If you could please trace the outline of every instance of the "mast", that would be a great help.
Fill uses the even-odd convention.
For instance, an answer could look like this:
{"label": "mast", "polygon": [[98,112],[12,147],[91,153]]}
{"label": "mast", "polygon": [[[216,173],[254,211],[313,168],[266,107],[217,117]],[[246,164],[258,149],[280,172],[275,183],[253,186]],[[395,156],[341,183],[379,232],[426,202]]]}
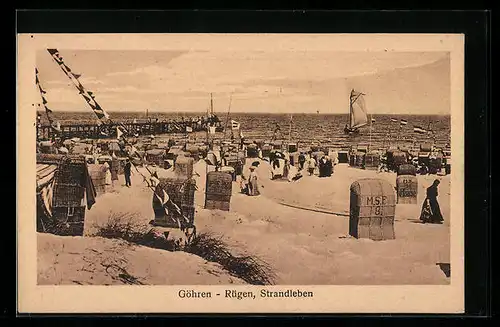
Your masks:
{"label": "mast", "polygon": [[214,94],[210,93],[210,114],[213,115],[213,95]]}
{"label": "mast", "polygon": [[288,141],[289,145],[291,141],[292,123],[293,115],[291,113],[290,118],[290,123],[289,130]]}
{"label": "mast", "polygon": [[369,133],[370,131],[368,151],[372,150],[371,149],[372,133],[372,124],[373,120],[372,118],[372,114],[370,114],[370,128]]}
{"label": "mast", "polygon": [[354,90],[355,89],[352,89],[350,94],[349,101],[350,102],[349,109],[349,120],[348,122],[349,128],[352,128],[352,97]]}
{"label": "mast", "polygon": [[[226,118],[225,126],[224,131],[224,140],[226,139],[227,133],[227,128],[230,116],[230,111],[232,100],[232,95],[231,93],[229,103],[228,110]],[[232,133],[232,128],[231,131]]]}
{"label": "mast", "polygon": [[213,117],[213,103],[212,92],[211,94],[211,108],[210,106],[211,111],[212,112],[210,112]]}

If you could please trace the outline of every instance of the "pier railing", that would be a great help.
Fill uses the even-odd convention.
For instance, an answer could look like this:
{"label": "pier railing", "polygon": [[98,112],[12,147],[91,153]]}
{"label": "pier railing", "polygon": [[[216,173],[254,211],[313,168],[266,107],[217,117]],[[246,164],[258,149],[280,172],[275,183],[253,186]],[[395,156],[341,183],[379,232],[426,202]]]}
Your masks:
{"label": "pier railing", "polygon": [[[62,124],[61,129],[60,136],[64,138],[72,138],[76,137],[81,138],[115,138],[117,135],[117,127],[124,126],[128,130],[130,134],[145,135],[151,135],[178,133],[186,133],[189,126],[192,132],[207,131],[208,126],[208,122],[176,121],[161,121],[159,122],[138,122],[134,123],[126,122],[114,122],[108,125],[86,124]],[[37,131],[39,139],[51,139],[56,133],[49,124],[38,124]],[[219,121],[216,126],[218,132],[224,131],[222,126]]]}

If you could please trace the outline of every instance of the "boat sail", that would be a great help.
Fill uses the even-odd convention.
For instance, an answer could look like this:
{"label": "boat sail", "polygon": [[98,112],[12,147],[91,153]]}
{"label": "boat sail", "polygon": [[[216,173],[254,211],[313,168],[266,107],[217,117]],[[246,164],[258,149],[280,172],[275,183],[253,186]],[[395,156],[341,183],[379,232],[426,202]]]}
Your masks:
{"label": "boat sail", "polygon": [[349,122],[346,126],[344,131],[349,134],[354,133],[358,133],[360,128],[368,124],[368,117],[364,97],[365,94],[358,92],[353,89],[350,95],[350,103]]}

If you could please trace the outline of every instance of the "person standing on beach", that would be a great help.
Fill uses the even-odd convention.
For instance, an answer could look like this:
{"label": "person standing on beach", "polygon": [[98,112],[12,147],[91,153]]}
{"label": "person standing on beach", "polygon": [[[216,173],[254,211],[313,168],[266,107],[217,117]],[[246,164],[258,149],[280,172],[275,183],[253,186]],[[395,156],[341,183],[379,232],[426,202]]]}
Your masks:
{"label": "person standing on beach", "polygon": [[304,169],[304,165],[306,161],[305,153],[301,152],[298,158],[299,166],[299,170],[303,170]]}
{"label": "person standing on beach", "polygon": [[251,196],[256,196],[260,195],[258,184],[258,177],[256,171],[256,167],[254,166],[250,166],[249,169],[250,169],[250,173],[248,179],[248,195]]}
{"label": "person standing on beach", "polygon": [[126,186],[129,187],[131,186],[131,182],[130,178],[131,174],[131,163],[129,159],[127,157],[126,162],[124,167],[124,171]]}
{"label": "person standing on beach", "polygon": [[440,183],[440,181],[436,179],[431,186],[427,188],[427,196],[423,204],[420,219],[424,223],[431,223],[442,224],[444,219],[441,213],[439,204],[437,200],[438,192],[438,186]]}
{"label": "person standing on beach", "polygon": [[111,179],[113,187],[114,185],[114,181],[117,180],[118,180],[118,173],[119,161],[114,152],[113,153],[111,165]]}
{"label": "person standing on beach", "polygon": [[309,176],[311,176],[313,175],[317,164],[315,159],[314,156],[311,155],[308,161],[308,168]]}
{"label": "person standing on beach", "polygon": [[107,161],[103,164],[105,175],[105,183],[107,186],[112,184],[112,178],[110,168],[110,166]]}

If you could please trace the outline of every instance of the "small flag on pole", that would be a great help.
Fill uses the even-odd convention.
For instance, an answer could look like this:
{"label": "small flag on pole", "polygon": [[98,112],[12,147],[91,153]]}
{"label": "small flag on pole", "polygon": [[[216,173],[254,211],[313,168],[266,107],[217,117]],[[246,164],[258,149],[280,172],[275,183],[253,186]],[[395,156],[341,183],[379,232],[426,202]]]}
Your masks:
{"label": "small flag on pole", "polygon": [[236,121],[232,120],[231,119],[231,124],[232,130],[238,130],[240,127],[240,123]]}
{"label": "small flag on pole", "polygon": [[406,121],[408,120],[402,119],[401,118],[400,125],[405,126],[403,125],[407,125],[408,122]]}
{"label": "small flag on pole", "polygon": [[397,122],[398,120],[394,118],[391,118],[391,122]]}
{"label": "small flag on pole", "polygon": [[427,131],[420,126],[414,126],[414,132],[417,133],[421,134],[425,134]]}

